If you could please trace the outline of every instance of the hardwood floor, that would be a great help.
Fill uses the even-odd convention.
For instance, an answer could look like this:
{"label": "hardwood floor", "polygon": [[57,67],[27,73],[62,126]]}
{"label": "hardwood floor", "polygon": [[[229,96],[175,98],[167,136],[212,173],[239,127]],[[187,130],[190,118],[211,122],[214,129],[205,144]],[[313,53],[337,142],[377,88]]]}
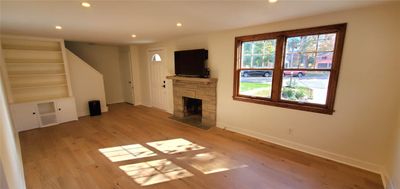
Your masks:
{"label": "hardwood floor", "polygon": [[135,107],[125,104],[111,105],[109,112],[97,117],[83,117],[77,121],[46,128],[37,129],[20,133],[20,137],[26,181],[29,189],[63,188],[84,189],[144,188],[153,189],[169,188],[214,189],[325,189],[348,189],[352,188],[373,189],[383,188],[380,176],[376,174],[306,154],[231,132],[216,128],[208,130],[203,130],[169,119],[170,114],[155,109],[144,107]]}

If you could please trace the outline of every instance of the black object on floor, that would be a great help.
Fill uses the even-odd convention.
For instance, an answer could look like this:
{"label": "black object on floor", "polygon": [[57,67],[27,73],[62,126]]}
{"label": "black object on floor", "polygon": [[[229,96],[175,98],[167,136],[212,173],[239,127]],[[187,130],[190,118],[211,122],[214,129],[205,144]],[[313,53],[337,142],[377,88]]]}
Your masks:
{"label": "black object on floor", "polygon": [[94,116],[101,115],[101,110],[100,101],[98,100],[92,100],[88,102],[90,114],[90,116]]}

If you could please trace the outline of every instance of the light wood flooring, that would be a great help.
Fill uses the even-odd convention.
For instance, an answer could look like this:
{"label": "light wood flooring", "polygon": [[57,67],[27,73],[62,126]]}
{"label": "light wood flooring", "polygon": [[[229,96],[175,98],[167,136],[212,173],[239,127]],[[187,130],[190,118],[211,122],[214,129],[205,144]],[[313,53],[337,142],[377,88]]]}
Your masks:
{"label": "light wood flooring", "polygon": [[383,188],[380,176],[376,174],[275,145],[235,133],[216,128],[204,130],[187,125],[168,118],[170,114],[154,109],[140,106],[136,107],[126,104],[110,105],[109,112],[97,117],[84,117],[76,121],[46,128],[37,129],[20,133],[20,140],[27,187],[31,189],[94,189],[98,188],[107,189],[123,189],[134,188],[157,189],[183,188],[198,189],[328,189],[378,189]]}

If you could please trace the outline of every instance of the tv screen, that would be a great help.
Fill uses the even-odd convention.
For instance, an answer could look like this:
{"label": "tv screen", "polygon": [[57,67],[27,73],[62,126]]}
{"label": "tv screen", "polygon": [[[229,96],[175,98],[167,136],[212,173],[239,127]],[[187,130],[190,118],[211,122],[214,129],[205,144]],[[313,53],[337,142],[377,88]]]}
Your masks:
{"label": "tv screen", "polygon": [[194,49],[196,50],[175,51],[175,73],[176,75],[185,76],[190,76],[194,77],[198,76],[200,77],[204,77],[206,72],[205,63],[208,57],[208,51],[204,49]]}

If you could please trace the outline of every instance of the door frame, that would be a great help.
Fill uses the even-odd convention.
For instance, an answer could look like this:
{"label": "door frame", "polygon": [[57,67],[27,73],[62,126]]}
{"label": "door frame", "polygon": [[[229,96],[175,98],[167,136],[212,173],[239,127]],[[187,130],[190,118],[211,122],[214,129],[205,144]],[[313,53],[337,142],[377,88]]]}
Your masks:
{"label": "door frame", "polygon": [[[153,97],[153,91],[151,85],[152,80],[151,69],[151,58],[150,56],[153,52],[158,51],[162,51],[159,53],[162,58],[163,58],[162,61],[164,65],[163,70],[164,68],[164,73],[167,74],[166,61],[165,62],[166,58],[165,56],[166,54],[166,49],[163,47],[158,47],[154,48],[149,48],[145,51],[147,51],[147,61],[146,61],[148,66],[147,67],[148,76],[149,86],[150,102],[150,106],[152,107],[156,107],[154,106]],[[160,110],[167,111],[168,111],[168,100],[167,98],[163,108]],[[158,108],[157,106],[156,108]],[[168,94],[168,91],[167,92]]]}
{"label": "door frame", "polygon": [[[134,84],[133,67],[133,60],[131,52],[131,48],[129,45],[127,48],[127,54],[129,70],[129,79],[130,83],[129,88],[130,98],[131,102],[127,102],[127,99],[125,99],[125,103],[132,104],[130,105],[134,105],[136,104],[135,100],[134,91],[135,93],[134,88],[135,87]],[[119,57],[121,52],[119,50]],[[122,81],[123,83],[124,85],[124,81]],[[125,93],[124,96],[125,98]],[[120,65],[121,67],[121,64]]]}

